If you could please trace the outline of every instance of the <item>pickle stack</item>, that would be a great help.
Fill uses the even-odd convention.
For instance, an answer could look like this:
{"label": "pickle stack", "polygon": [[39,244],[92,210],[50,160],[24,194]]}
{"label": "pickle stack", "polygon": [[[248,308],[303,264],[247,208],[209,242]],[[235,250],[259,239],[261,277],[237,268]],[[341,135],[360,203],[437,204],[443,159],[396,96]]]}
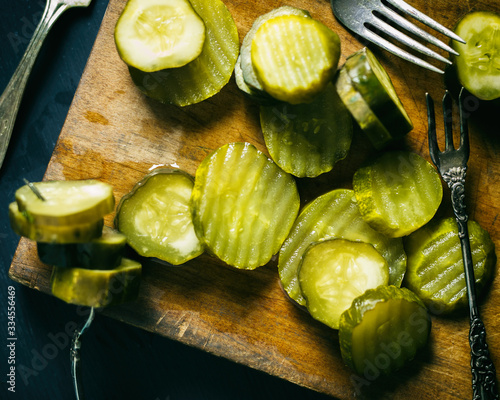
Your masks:
{"label": "pickle stack", "polygon": [[142,267],[140,263],[123,257],[126,241],[125,235],[104,226],[104,216],[113,211],[115,202],[111,185],[94,180],[79,180],[77,181],[49,181],[25,184],[15,192],[15,201],[9,205],[9,215],[11,226],[16,233],[37,242],[37,249],[41,261],[53,266],[51,281],[52,292],[54,296],[68,303],[92,307],[104,307],[135,299],[138,293]]}

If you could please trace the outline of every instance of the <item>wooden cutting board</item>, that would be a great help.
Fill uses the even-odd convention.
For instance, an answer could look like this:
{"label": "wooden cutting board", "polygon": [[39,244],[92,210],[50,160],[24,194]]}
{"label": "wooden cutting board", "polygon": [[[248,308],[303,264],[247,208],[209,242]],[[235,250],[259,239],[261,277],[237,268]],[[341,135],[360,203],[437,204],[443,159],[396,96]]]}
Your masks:
{"label": "wooden cutting board", "polygon": [[[148,262],[144,264],[144,277],[139,297],[136,302],[103,310],[103,314],[324,393],[340,399],[352,399],[362,397],[438,399],[471,399],[467,316],[450,318],[433,317],[433,327],[429,346],[410,366],[389,379],[358,379],[342,364],[337,333],[319,323],[287,301],[280,288],[275,261],[254,271],[239,271],[207,256],[203,256],[180,267],[174,267]],[[182,108],[162,105],[143,96],[133,85],[126,68],[117,55],[113,39],[113,28],[126,0],[111,0],[100,31],[46,173],[45,179],[71,179],[94,178],[113,184],[117,200],[152,168],[159,166],[176,166],[193,174],[201,160],[212,150],[229,142],[247,140],[266,152],[259,125],[258,106],[239,92],[233,79],[219,94],[200,104]],[[471,159],[469,165],[466,199],[471,216],[490,232],[498,251],[500,247],[499,199],[500,176],[498,124],[488,124],[483,104],[478,111],[483,117],[471,127]],[[374,49],[376,55],[392,77],[395,87],[414,123],[414,129],[400,145],[429,159],[427,150],[425,92],[430,92],[438,104],[444,92],[443,77]],[[253,1],[241,0],[225,0],[234,18],[242,40],[256,17],[284,4],[307,9],[312,15],[340,34],[342,47],[342,64],[345,57],[364,46],[336,21],[326,0]],[[350,155],[331,172],[316,179],[298,180],[303,202],[307,201],[328,190],[339,187],[349,187],[353,172],[373,151],[360,132],[356,130]],[[21,239],[10,270],[11,279],[43,292],[50,293],[49,280],[51,268],[38,262],[34,242]],[[500,367],[500,321],[496,317],[500,310],[500,277],[497,275],[480,308],[487,330],[493,360]],[[409,2],[449,28],[473,6],[466,0],[414,0]],[[473,2],[476,9],[500,10],[497,0]],[[446,199],[438,213],[449,215],[450,202]],[[471,110],[479,107],[476,103],[470,103]],[[105,222],[112,224],[112,214]]]}

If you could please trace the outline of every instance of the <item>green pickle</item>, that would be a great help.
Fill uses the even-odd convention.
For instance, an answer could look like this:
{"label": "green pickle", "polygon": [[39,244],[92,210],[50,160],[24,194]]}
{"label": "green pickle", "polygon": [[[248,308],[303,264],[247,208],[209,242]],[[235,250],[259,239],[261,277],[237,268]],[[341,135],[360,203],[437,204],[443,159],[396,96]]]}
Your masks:
{"label": "green pickle", "polygon": [[[458,228],[454,217],[432,220],[431,222],[407,237],[404,242],[408,258],[407,272],[404,283],[422,299],[432,313],[439,314],[448,314],[452,312],[463,310],[467,305],[467,293],[461,247],[458,235]],[[496,262],[495,246],[488,233],[476,221],[468,220],[468,227],[477,293],[479,295],[492,280]]]}
{"label": "green pickle", "polygon": [[327,239],[343,239],[371,244],[384,258],[387,262],[389,267],[389,284],[400,286],[406,270],[406,256],[401,238],[390,238],[375,230],[366,223],[359,212],[353,191],[348,189],[336,189],[320,196],[310,202],[302,209],[293,226],[279,253],[278,271],[282,287],[291,299],[301,305],[305,305],[305,299],[301,292],[298,279],[298,270],[303,255],[310,244]]}
{"label": "green pickle", "polygon": [[375,288],[381,285],[387,285],[389,281],[389,272],[387,262],[377,250],[370,244],[339,239],[332,239],[312,244],[305,252],[301,261],[298,274],[299,283],[302,294],[306,300],[306,307],[312,317],[322,322],[333,329],[338,329],[341,314],[350,307],[353,300],[363,294],[366,290]]}
{"label": "green pickle", "polygon": [[293,177],[280,169],[275,163],[250,143],[230,143],[217,149],[206,157],[199,166],[196,173],[192,197],[193,221],[198,235],[204,242],[210,252],[226,263],[237,268],[251,270],[268,263],[281,246],[289,232],[298,212],[300,203],[298,191]]}
{"label": "green pickle", "polygon": [[128,244],[140,255],[146,257],[154,257],[174,265],[180,265],[198,256],[203,253],[204,247],[196,235],[191,217],[190,200],[194,182],[193,177],[181,170],[164,168],[154,170],[148,174],[126,195],[121,200],[118,206],[115,221],[115,227],[126,236]]}
{"label": "green pickle", "polygon": [[142,267],[139,262],[126,258],[122,258],[120,265],[113,269],[99,270],[83,268],[75,268],[53,267],[51,279],[51,284],[52,294],[56,297],[68,303],[83,306],[100,308],[135,300],[138,296],[142,271]]}
{"label": "green pickle", "polygon": [[360,212],[365,220],[375,229],[390,237],[403,237],[413,232],[430,221],[442,202],[443,190],[440,176],[433,166],[418,154],[405,151],[393,151],[384,153],[374,160],[370,161],[355,172],[353,179],[353,187]]}
{"label": "green pickle", "polygon": [[372,382],[380,376],[388,375],[398,370],[414,358],[418,351],[427,344],[431,327],[431,321],[430,316],[423,302],[412,292],[405,288],[399,288],[392,286],[381,286],[369,290],[353,300],[351,307],[340,316],[339,341],[343,360],[354,372]]}

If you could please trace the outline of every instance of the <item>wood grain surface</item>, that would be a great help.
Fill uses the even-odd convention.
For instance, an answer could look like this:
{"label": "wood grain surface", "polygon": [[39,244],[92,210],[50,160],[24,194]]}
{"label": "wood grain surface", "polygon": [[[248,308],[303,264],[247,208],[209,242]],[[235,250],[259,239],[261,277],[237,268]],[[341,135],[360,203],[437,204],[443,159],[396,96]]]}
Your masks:
{"label": "wood grain surface", "polygon": [[[472,396],[467,315],[450,317],[434,316],[430,342],[410,366],[389,379],[356,378],[343,364],[340,355],[337,333],[319,323],[289,302],[280,287],[275,261],[254,271],[239,271],[204,255],[179,268],[149,261],[145,262],[140,296],[136,302],[103,310],[103,314],[324,393],[339,399],[370,398],[468,399]],[[266,152],[259,124],[258,106],[239,91],[233,78],[219,94],[199,104],[183,108],[165,105],[146,98],[133,86],[126,67],[117,55],[113,39],[113,28],[126,0],[111,0],[100,31],[45,175],[45,179],[72,179],[95,178],[113,185],[117,199],[131,190],[134,184],[155,166],[177,166],[193,175],[201,160],[214,148],[233,141],[248,141]],[[479,222],[492,236],[498,253],[500,246],[499,199],[500,173],[498,127],[497,118],[487,105],[471,102],[471,146],[466,199],[471,218]],[[414,124],[414,129],[397,147],[414,150],[428,160],[425,92],[431,93],[437,104],[444,93],[445,87],[443,76],[417,67],[372,47],[375,54],[387,70]],[[241,41],[256,17],[284,4],[307,9],[311,15],[336,31],[341,36],[342,54],[340,63],[365,44],[348,33],[332,15],[329,2],[325,0],[256,1],[226,0],[226,4],[234,17]],[[332,172],[315,179],[298,179],[302,201],[306,202],[320,194],[337,187],[349,187],[354,170],[375,152],[356,129],[350,155],[336,166]],[[38,262],[35,244],[22,238],[10,269],[10,278],[35,289],[50,294],[49,280],[52,268]],[[451,28],[461,16],[472,9],[500,11],[498,1],[411,0],[410,4]],[[480,310],[487,328],[490,348],[494,362],[500,367],[499,310],[500,279],[497,274],[494,282],[482,300]],[[445,198],[438,214],[451,215],[449,192],[445,189]],[[111,214],[105,223],[113,224]]]}

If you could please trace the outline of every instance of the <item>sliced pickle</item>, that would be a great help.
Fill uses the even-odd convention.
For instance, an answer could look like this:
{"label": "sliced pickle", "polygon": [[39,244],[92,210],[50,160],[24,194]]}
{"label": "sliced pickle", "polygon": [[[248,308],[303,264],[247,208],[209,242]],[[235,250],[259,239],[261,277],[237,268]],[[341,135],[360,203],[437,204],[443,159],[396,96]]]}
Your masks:
{"label": "sliced pickle", "polygon": [[260,120],[266,146],[273,160],[284,170],[298,177],[314,177],[331,170],[336,162],[346,157],[351,144],[353,126],[351,116],[339,97],[333,85],[329,84],[311,103],[294,105],[282,102],[274,104],[262,105],[260,109]]}
{"label": "sliced pickle", "polygon": [[205,158],[197,169],[192,197],[193,219],[198,235],[213,254],[229,265],[242,269],[254,269],[267,263],[278,250],[289,232],[299,210],[299,197],[297,188],[293,177],[281,170],[275,163],[249,143],[230,143],[219,148]]}
{"label": "sliced pickle", "polygon": [[194,182],[194,178],[182,171],[163,168],[159,168],[146,175],[142,180],[135,185],[131,192],[124,196],[119,203],[115,219],[115,227],[126,236],[128,244],[141,256],[150,257],[155,257],[174,265],[180,265],[198,256],[204,251],[204,247],[196,235],[192,221],[190,206],[190,200]]}
{"label": "sliced pickle", "polygon": [[37,248],[38,256],[43,263],[59,267],[69,268],[108,269],[112,269],[119,266],[126,246],[126,236],[113,229],[105,226],[100,237],[83,243],[71,243],[65,244],[47,243],[37,242]]}
{"label": "sliced pickle", "polygon": [[264,92],[264,89],[257,78],[251,58],[251,52],[252,42],[256,32],[263,23],[275,17],[283,15],[294,15],[306,17],[310,17],[309,12],[295,7],[285,5],[277,8],[257,18],[243,40],[240,52],[242,77],[246,85],[254,92]]}
{"label": "sliced pickle", "polygon": [[[405,278],[405,285],[419,296],[433,314],[447,314],[464,308],[467,304],[467,294],[461,246],[459,241],[457,224],[454,218],[446,218],[432,221],[406,238],[404,243],[408,258],[407,274]],[[495,246],[488,233],[476,221],[468,220],[468,227],[477,293],[479,295],[491,281],[493,276],[496,262]]]}
{"label": "sliced pickle", "polygon": [[259,27],[252,41],[251,48],[251,59],[258,79],[264,90],[276,99],[294,104],[309,102],[321,91],[325,88],[336,72],[340,54],[340,41],[338,35],[320,22],[311,18],[297,15],[283,15],[269,19]]}
{"label": "sliced pickle", "polygon": [[305,252],[299,267],[298,277],[301,292],[306,300],[306,307],[312,317],[334,329],[338,329],[341,314],[350,307],[353,300],[363,294],[366,290],[375,288],[381,285],[387,285],[389,280],[389,272],[387,262],[377,250],[370,244],[339,239],[332,239],[312,244]]}
{"label": "sliced pickle", "polygon": [[158,71],[163,69],[180,67],[190,62],[199,56],[202,50],[205,39],[205,26],[203,21],[194,10],[188,0],[129,0],[119,18],[115,27],[114,36],[119,55],[125,63],[142,71],[149,72]]}
{"label": "sliced pickle", "polygon": [[326,239],[336,238],[362,242],[372,244],[387,261],[389,268],[389,283],[397,286],[401,285],[406,267],[406,256],[401,238],[392,239],[371,228],[364,220],[359,212],[353,191],[346,189],[336,189],[318,197],[309,203],[302,209],[280,251],[278,269],[282,286],[291,298],[301,305],[305,305],[305,300],[301,293],[298,278],[298,268],[304,252],[310,244]]}
{"label": "sliced pickle", "polygon": [[[399,97],[387,72],[369,49],[365,47],[347,58],[345,63],[345,67],[355,90],[359,92],[372,111],[382,124],[391,133],[391,140],[395,140],[405,135],[413,129],[413,125]],[[379,143],[377,146],[379,148],[388,143]]]}
{"label": "sliced pickle", "polygon": [[154,72],[145,72],[133,67],[128,67],[133,81],[138,88],[148,96],[161,102],[182,106],[198,103],[218,93],[228,82],[233,72],[239,52],[239,38],[237,28],[233,18],[226,6],[221,0],[191,0],[191,5],[204,22],[206,30],[206,36],[201,54],[191,62],[179,68],[170,68]]}
{"label": "sliced pickle", "polygon": [[81,268],[69,268],[53,267],[51,282],[52,294],[56,297],[68,303],[83,306],[100,308],[135,300],[138,294],[140,285],[142,268],[141,264],[136,261],[125,258],[122,258],[121,264],[116,268],[109,270],[100,270]]}
{"label": "sliced pickle", "polygon": [[343,313],[340,318],[339,339],[343,361],[355,372],[371,382],[381,376],[388,375],[397,370],[414,358],[418,351],[426,345],[429,337],[431,326],[431,319],[425,306],[419,298],[408,289],[391,286],[381,286],[369,290],[354,300],[350,308]]}
{"label": "sliced pickle", "polygon": [[353,188],[361,215],[372,227],[390,237],[400,237],[405,236],[418,229],[432,219],[441,203],[443,190],[440,176],[431,164],[416,153],[404,151],[393,151],[384,153],[356,171],[353,178]]}
{"label": "sliced pickle", "polygon": [[38,226],[42,225],[61,226],[88,224],[100,220],[107,214],[113,211],[115,203],[112,186],[96,180],[76,180],[64,181],[48,181],[32,183],[43,197],[43,200],[37,196],[33,190],[26,184],[16,191],[15,196],[20,211],[24,213],[30,222]]}

